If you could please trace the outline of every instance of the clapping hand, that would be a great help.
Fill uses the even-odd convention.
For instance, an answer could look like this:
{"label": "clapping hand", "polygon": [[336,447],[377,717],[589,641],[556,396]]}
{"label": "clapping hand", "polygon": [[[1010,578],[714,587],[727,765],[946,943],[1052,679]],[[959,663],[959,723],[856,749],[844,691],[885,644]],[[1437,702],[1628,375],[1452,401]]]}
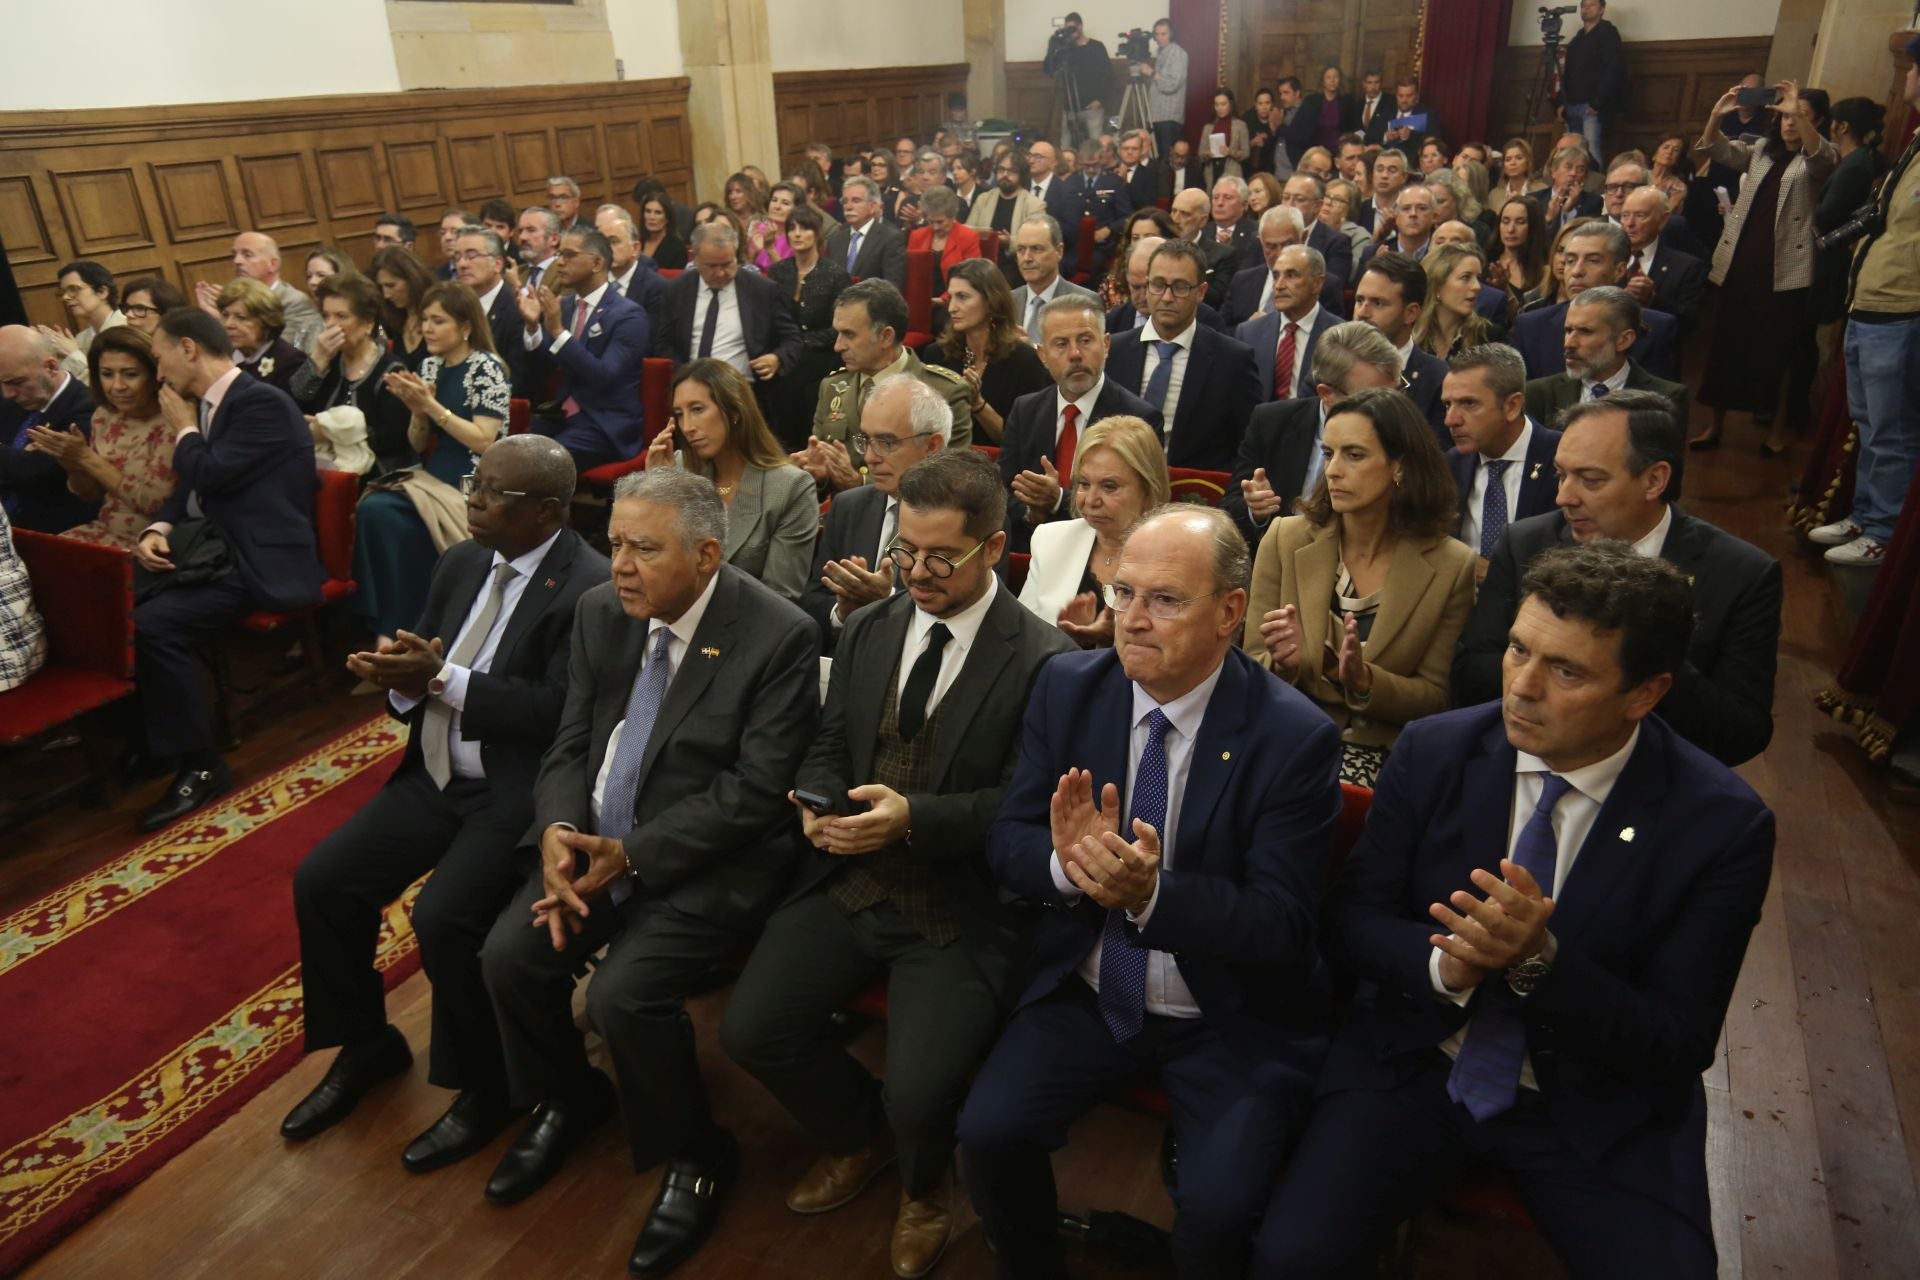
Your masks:
{"label": "clapping hand", "polygon": [[220,315],[218,304],[220,287],[208,281],[200,281],[195,284],[194,295],[196,306],[219,319]]}
{"label": "clapping hand", "polygon": [[1265,613],[1260,629],[1261,640],[1267,649],[1276,672],[1291,679],[1299,664],[1300,633],[1297,608],[1291,604]]}
{"label": "clapping hand", "polygon": [[1059,474],[1051,459],[1042,455],[1040,471],[1025,470],[1017,474],[1012,481],[1013,496],[1027,507],[1029,523],[1044,523],[1058,506],[1062,491]]}
{"label": "clapping hand", "polygon": [[1359,698],[1364,698],[1371,694],[1371,669],[1364,656],[1363,645],[1354,614],[1347,614],[1344,618],[1343,634],[1338,661],[1338,679],[1343,688],[1349,693]]}
{"label": "clapping hand", "polygon": [[1264,523],[1268,522],[1281,512],[1282,500],[1272,487],[1263,467],[1257,467],[1253,473],[1252,477],[1241,482],[1243,496],[1250,514],[1257,522]]}
{"label": "clapping hand", "polygon": [[1113,612],[1104,606],[1098,596],[1091,592],[1082,592],[1074,597],[1057,615],[1057,624],[1061,631],[1083,648],[1105,647],[1114,643],[1115,623]]}
{"label": "clapping hand", "polygon": [[1135,841],[1130,843],[1113,831],[1076,845],[1070,854],[1062,853],[1062,867],[1070,881],[1102,908],[1123,910],[1137,916],[1150,904],[1156,887],[1161,847],[1157,832],[1150,823],[1137,819],[1132,824]]}
{"label": "clapping hand", "polygon": [[1450,932],[1431,935],[1430,942],[1442,952],[1440,964],[1442,982],[1456,991],[1476,986],[1486,975],[1501,972],[1523,958],[1537,953],[1545,944],[1547,925],[1555,906],[1529,872],[1517,863],[1503,859],[1500,864],[1501,878],[1479,868],[1471,874],[1471,882],[1488,896],[1479,899],[1464,889],[1450,895],[1450,904],[1431,903],[1428,913]]}
{"label": "clapping hand", "polygon": [[86,437],[74,426],[59,428],[43,425],[28,427],[27,451],[45,453],[53,457],[64,468],[71,468],[78,465],[92,450]]}
{"label": "clapping hand", "polygon": [[405,369],[394,369],[384,376],[384,386],[406,405],[411,412],[425,416],[437,416],[432,412],[437,406],[433,391],[417,374]]}
{"label": "clapping hand", "polygon": [[522,288],[516,295],[516,305],[526,327],[530,331],[537,330],[542,322],[544,314],[541,300],[536,291]]}
{"label": "clapping hand", "polygon": [[845,444],[838,440],[823,441],[810,435],[807,447],[790,455],[792,461],[817,481],[827,483],[832,490],[839,491],[859,486],[860,480]]}
{"label": "clapping hand", "polygon": [[1092,775],[1089,771],[1075,768],[1060,777],[1049,806],[1050,833],[1053,847],[1065,864],[1072,850],[1084,843],[1117,832],[1120,814],[1118,788],[1110,782],[1102,788],[1098,806],[1094,802]]}
{"label": "clapping hand", "polygon": [[63,357],[78,351],[78,345],[71,332],[63,326],[36,325],[35,330],[46,340],[54,344]]}
{"label": "clapping hand", "polygon": [[891,594],[893,576],[891,564],[869,573],[865,557],[855,556],[839,560],[829,561],[823,566],[822,583],[837,596],[836,610],[843,622],[853,612],[866,604],[885,599]]}

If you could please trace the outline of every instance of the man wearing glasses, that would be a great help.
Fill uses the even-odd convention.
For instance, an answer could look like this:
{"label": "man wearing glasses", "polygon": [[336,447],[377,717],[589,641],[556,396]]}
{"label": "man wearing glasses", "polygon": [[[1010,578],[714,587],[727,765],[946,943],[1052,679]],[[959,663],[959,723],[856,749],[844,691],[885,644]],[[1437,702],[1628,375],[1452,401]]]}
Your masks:
{"label": "man wearing glasses", "polygon": [[523,324],[514,291],[506,285],[507,248],[499,235],[484,226],[469,224],[458,229],[450,256],[456,279],[474,292],[489,322],[495,350],[507,364],[514,396],[529,400],[537,398],[526,376],[526,352],[522,338]]}
{"label": "man wearing glasses", "polygon": [[1235,644],[1251,571],[1249,551],[1230,518],[1216,509],[1173,503],[1147,516],[1124,543],[1111,588],[1116,646],[1054,658],[1040,673],[1022,727],[1022,750],[986,844],[994,879],[1021,899],[1050,905],[1037,928],[1029,982],[1006,1029],[973,1083],[958,1127],[969,1191],[1004,1275],[1063,1275],[1050,1153],[1064,1145],[1072,1122],[1124,1083],[1154,1074],[1169,1092],[1179,1159],[1172,1252],[1180,1275],[1245,1275],[1251,1230],[1306,1106],[1323,1052],[1326,985],[1312,937],[1339,799],[1337,730],[1293,688],[1268,678]]}
{"label": "man wearing glasses", "polygon": [[650,345],[651,323],[645,309],[608,286],[612,249],[597,229],[566,230],[543,283],[522,293],[517,302],[525,326],[523,343],[530,377],[543,386],[557,372],[561,420],[541,419],[535,429],[559,439],[572,455],[579,470],[637,456],[644,449],[644,419],[638,394],[642,365]]}
{"label": "man wearing glasses", "polygon": [[[897,1159],[901,1196],[890,1247],[895,1274],[911,1278],[932,1269],[953,1227],[952,1157],[957,1100],[992,1040],[1022,974],[1024,917],[1004,904],[986,872],[981,850],[1020,744],[1019,723],[1040,666],[1074,643],[1019,604],[992,572],[1004,549],[1005,495],[991,462],[969,449],[927,456],[899,477],[898,531],[887,554],[905,589],[849,620],[835,656],[820,732],[797,776],[793,798],[812,849],[786,905],[772,917],[733,993],[720,1034],[727,1051],[766,1085],[824,1150],[786,1199],[795,1213],[823,1213],[848,1203]],[[885,1087],[845,1050],[830,1015],[882,974],[890,982]],[[906,378],[889,397],[945,409],[933,391]]]}
{"label": "man wearing glasses", "polygon": [[1002,234],[1003,258],[1010,256],[1013,230],[1032,216],[1047,212],[1044,203],[1029,190],[1025,183],[1026,161],[1024,153],[1016,149],[1005,154],[996,162],[992,171],[993,188],[977,196],[970,207],[966,221],[969,226],[979,231],[993,230]]}

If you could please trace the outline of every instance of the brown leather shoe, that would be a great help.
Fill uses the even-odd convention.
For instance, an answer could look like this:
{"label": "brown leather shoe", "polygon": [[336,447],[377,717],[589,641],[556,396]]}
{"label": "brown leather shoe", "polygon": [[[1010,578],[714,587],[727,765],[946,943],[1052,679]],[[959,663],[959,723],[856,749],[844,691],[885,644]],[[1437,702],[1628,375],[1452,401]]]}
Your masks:
{"label": "brown leather shoe", "polygon": [[876,1142],[863,1150],[844,1156],[828,1153],[820,1156],[787,1196],[786,1205],[792,1211],[804,1214],[824,1213],[841,1207],[859,1196],[883,1170],[893,1163],[894,1157],[890,1144]]}
{"label": "brown leather shoe", "polygon": [[950,1173],[926,1198],[910,1200],[903,1191],[891,1241],[891,1262],[895,1274],[905,1280],[916,1280],[932,1271],[942,1257],[951,1237],[954,1220],[952,1179]]}

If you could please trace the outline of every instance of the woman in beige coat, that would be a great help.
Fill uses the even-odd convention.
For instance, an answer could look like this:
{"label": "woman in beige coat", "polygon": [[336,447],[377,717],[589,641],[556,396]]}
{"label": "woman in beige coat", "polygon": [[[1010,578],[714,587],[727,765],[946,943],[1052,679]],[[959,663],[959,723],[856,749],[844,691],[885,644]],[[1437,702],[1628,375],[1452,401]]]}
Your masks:
{"label": "woman in beige coat", "polygon": [[1319,704],[1343,731],[1342,780],[1370,787],[1404,723],[1448,708],[1448,673],[1453,650],[1473,602],[1476,556],[1449,533],[1458,511],[1454,484],[1424,417],[1403,392],[1367,390],[1334,405],[1328,412],[1322,442],[1323,471],[1301,513],[1276,521],[1258,546],[1243,645],[1257,660]]}

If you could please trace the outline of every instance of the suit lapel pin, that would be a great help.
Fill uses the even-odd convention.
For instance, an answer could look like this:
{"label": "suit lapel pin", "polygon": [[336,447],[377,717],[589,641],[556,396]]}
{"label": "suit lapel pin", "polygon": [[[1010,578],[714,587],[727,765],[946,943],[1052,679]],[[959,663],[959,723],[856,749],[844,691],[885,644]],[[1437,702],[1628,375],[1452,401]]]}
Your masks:
{"label": "suit lapel pin", "polygon": [[1634,840],[1635,834],[1635,829],[1630,826],[1622,829],[1619,834],[1619,839],[1624,842],[1630,843]]}
{"label": "suit lapel pin", "polygon": [[702,656],[708,659],[716,659],[721,656],[721,652],[717,647],[707,646],[702,648],[701,652]]}
{"label": "suit lapel pin", "polygon": [[1537,481],[1540,477],[1541,468],[1542,464],[1539,462],[1535,462],[1529,474],[1529,479]]}
{"label": "suit lapel pin", "polygon": [[546,579],[544,584],[545,588],[550,589],[556,588],[558,584],[555,578],[550,577]]}
{"label": "suit lapel pin", "polygon": [[1231,758],[1231,751],[1223,751],[1221,754],[1222,761],[1229,761]]}

